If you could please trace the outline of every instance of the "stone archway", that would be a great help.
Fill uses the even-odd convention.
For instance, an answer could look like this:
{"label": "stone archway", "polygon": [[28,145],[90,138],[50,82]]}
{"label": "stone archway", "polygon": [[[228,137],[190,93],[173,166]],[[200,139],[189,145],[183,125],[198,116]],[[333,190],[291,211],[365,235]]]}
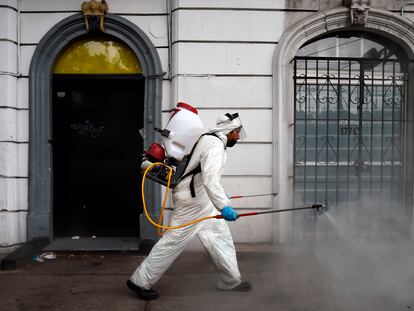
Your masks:
{"label": "stone archway", "polygon": [[[41,40],[36,49],[31,62],[29,74],[29,156],[29,191],[28,240],[38,237],[45,237],[52,238],[52,180],[53,176],[52,167],[51,128],[51,87],[53,66],[59,54],[67,45],[83,36],[87,35],[84,25],[84,18],[82,14],[76,14],[64,19],[53,27],[49,31]],[[135,25],[124,18],[115,15],[107,14],[105,20],[105,33],[117,38],[127,44],[136,55],[140,61],[145,79],[145,88],[144,129],[147,134],[144,141],[144,145],[148,145],[154,139],[152,128],[161,124],[161,112],[162,80],[163,74],[160,60],[156,49],[146,34]],[[153,206],[159,206],[159,188],[154,186],[147,189],[149,198],[154,202]],[[155,232],[143,224],[141,228],[141,238],[155,238]]]}
{"label": "stone archway", "polygon": [[[274,128],[273,136],[274,171],[273,170],[275,192],[279,194],[275,201],[275,208],[293,206],[293,178],[294,114],[293,103],[294,99],[293,70],[293,65],[292,61],[298,50],[303,44],[327,33],[350,29],[375,33],[399,44],[407,53],[409,60],[409,75],[414,74],[414,67],[412,63],[414,59],[414,36],[412,30],[414,26],[413,22],[391,12],[377,9],[370,9],[365,26],[349,26],[350,13],[348,8],[339,8],[332,10],[320,12],[301,21],[287,29],[279,41],[273,60],[273,118],[277,124]],[[274,241],[284,242],[288,238],[292,222],[292,216],[285,214],[279,214],[275,219],[278,230],[274,230]],[[412,119],[414,112],[414,108],[412,104],[408,113]],[[413,88],[409,88],[409,95],[411,99],[414,94]],[[286,147],[281,150],[282,145]]]}

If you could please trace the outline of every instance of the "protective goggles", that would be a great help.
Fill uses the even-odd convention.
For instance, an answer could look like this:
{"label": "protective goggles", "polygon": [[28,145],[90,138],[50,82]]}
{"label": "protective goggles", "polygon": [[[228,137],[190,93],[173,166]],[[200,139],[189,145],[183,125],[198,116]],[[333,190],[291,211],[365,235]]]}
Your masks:
{"label": "protective goggles", "polygon": [[216,125],[221,125],[222,127],[225,123],[229,123],[233,128],[234,125],[234,129],[232,130],[239,129],[240,141],[244,141],[242,140],[246,139],[246,134],[240,117],[238,113],[230,114],[231,113],[226,113],[225,116],[229,119],[220,122]]}

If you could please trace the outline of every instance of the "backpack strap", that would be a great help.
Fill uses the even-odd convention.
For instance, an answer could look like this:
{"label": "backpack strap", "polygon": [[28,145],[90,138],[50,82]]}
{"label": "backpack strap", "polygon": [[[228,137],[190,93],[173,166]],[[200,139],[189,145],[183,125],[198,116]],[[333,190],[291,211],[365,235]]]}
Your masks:
{"label": "backpack strap", "polygon": [[194,185],[194,176],[199,173],[201,173],[201,166],[200,164],[197,166],[192,170],[183,176],[182,179],[186,178],[187,177],[192,175],[191,181],[190,183],[190,187],[191,195],[193,198],[196,197]]}
{"label": "backpack strap", "polygon": [[[181,180],[187,177],[192,176],[190,184],[190,188],[192,198],[196,197],[194,185],[194,176],[199,173],[201,173],[201,164],[199,163],[196,167],[187,173],[182,176]],[[201,135],[200,139],[203,136],[209,135],[210,136],[214,136],[220,139],[215,133],[208,133]],[[198,140],[197,142],[194,146],[189,156],[189,157],[188,164],[195,148],[198,143]]]}

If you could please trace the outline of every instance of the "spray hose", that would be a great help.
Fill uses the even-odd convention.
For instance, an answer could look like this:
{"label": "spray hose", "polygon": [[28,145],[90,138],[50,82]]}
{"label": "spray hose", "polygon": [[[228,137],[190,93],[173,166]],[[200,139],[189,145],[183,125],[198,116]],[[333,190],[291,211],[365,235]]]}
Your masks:
{"label": "spray hose", "polygon": [[[174,226],[166,226],[162,225],[164,214],[165,207],[168,194],[173,171],[172,167],[160,162],[155,162],[148,166],[145,171],[142,178],[142,187],[141,185],[142,195],[143,209],[146,216],[150,223],[157,227],[158,235],[162,236],[163,232],[170,229],[177,229],[189,226],[208,219],[223,219],[223,215],[208,216],[193,220],[183,224]],[[145,182],[146,176],[152,167],[158,165],[165,166],[168,170],[166,191],[164,197],[160,216],[159,223],[157,223],[152,219],[148,213],[146,205],[145,194]],[[328,208],[325,204],[315,204],[308,206],[295,208],[274,210],[269,211],[257,212],[250,212],[246,213],[238,214],[238,218],[247,216],[251,216],[265,214],[309,209],[315,209],[320,214],[326,212]],[[237,196],[230,197],[232,199],[245,198],[249,197],[263,196],[263,195]],[[277,193],[273,193],[269,194],[264,195],[272,195],[276,197]]]}
{"label": "spray hose", "polygon": [[[158,231],[158,234],[160,237],[165,230],[183,228],[205,220],[210,219],[216,218],[216,216],[210,216],[204,217],[194,220],[188,222],[180,225],[172,226],[166,226],[162,225],[162,222],[164,214],[165,207],[172,175],[173,169],[169,166],[163,163],[159,162],[155,162],[146,168],[142,178],[142,187],[141,185],[142,195],[143,209],[146,216],[150,223],[157,227]],[[146,205],[145,194],[145,182],[146,176],[150,169],[156,165],[160,165],[164,166],[168,168],[167,183],[166,191],[164,197],[162,206],[161,211],[159,223],[157,223],[152,219],[148,213]],[[164,229],[164,231],[161,230]]]}

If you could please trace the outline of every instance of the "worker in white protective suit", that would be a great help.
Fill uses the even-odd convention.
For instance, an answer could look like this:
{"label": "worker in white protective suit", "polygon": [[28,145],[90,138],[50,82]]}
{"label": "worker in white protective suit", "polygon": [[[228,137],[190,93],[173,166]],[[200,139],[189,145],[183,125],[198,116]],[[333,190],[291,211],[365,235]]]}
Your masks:
{"label": "worker in white protective suit", "polygon": [[237,262],[235,249],[232,237],[226,221],[235,221],[238,216],[220,183],[223,167],[226,160],[226,148],[234,146],[238,140],[245,137],[243,126],[237,113],[233,114],[226,113],[218,118],[216,127],[212,129],[206,134],[202,135],[195,147],[187,168],[182,178],[173,191],[173,213],[170,226],[174,226],[207,216],[216,215],[220,212],[224,220],[211,219],[178,229],[166,231],[162,237],[155,245],[148,256],[131,276],[127,282],[128,287],[136,293],[140,299],[149,300],[158,298],[159,294],[152,288],[183,250],[187,244],[194,236],[198,237],[209,254],[219,273],[219,278],[216,289],[225,290],[249,291],[252,285],[248,282],[242,282]]}

